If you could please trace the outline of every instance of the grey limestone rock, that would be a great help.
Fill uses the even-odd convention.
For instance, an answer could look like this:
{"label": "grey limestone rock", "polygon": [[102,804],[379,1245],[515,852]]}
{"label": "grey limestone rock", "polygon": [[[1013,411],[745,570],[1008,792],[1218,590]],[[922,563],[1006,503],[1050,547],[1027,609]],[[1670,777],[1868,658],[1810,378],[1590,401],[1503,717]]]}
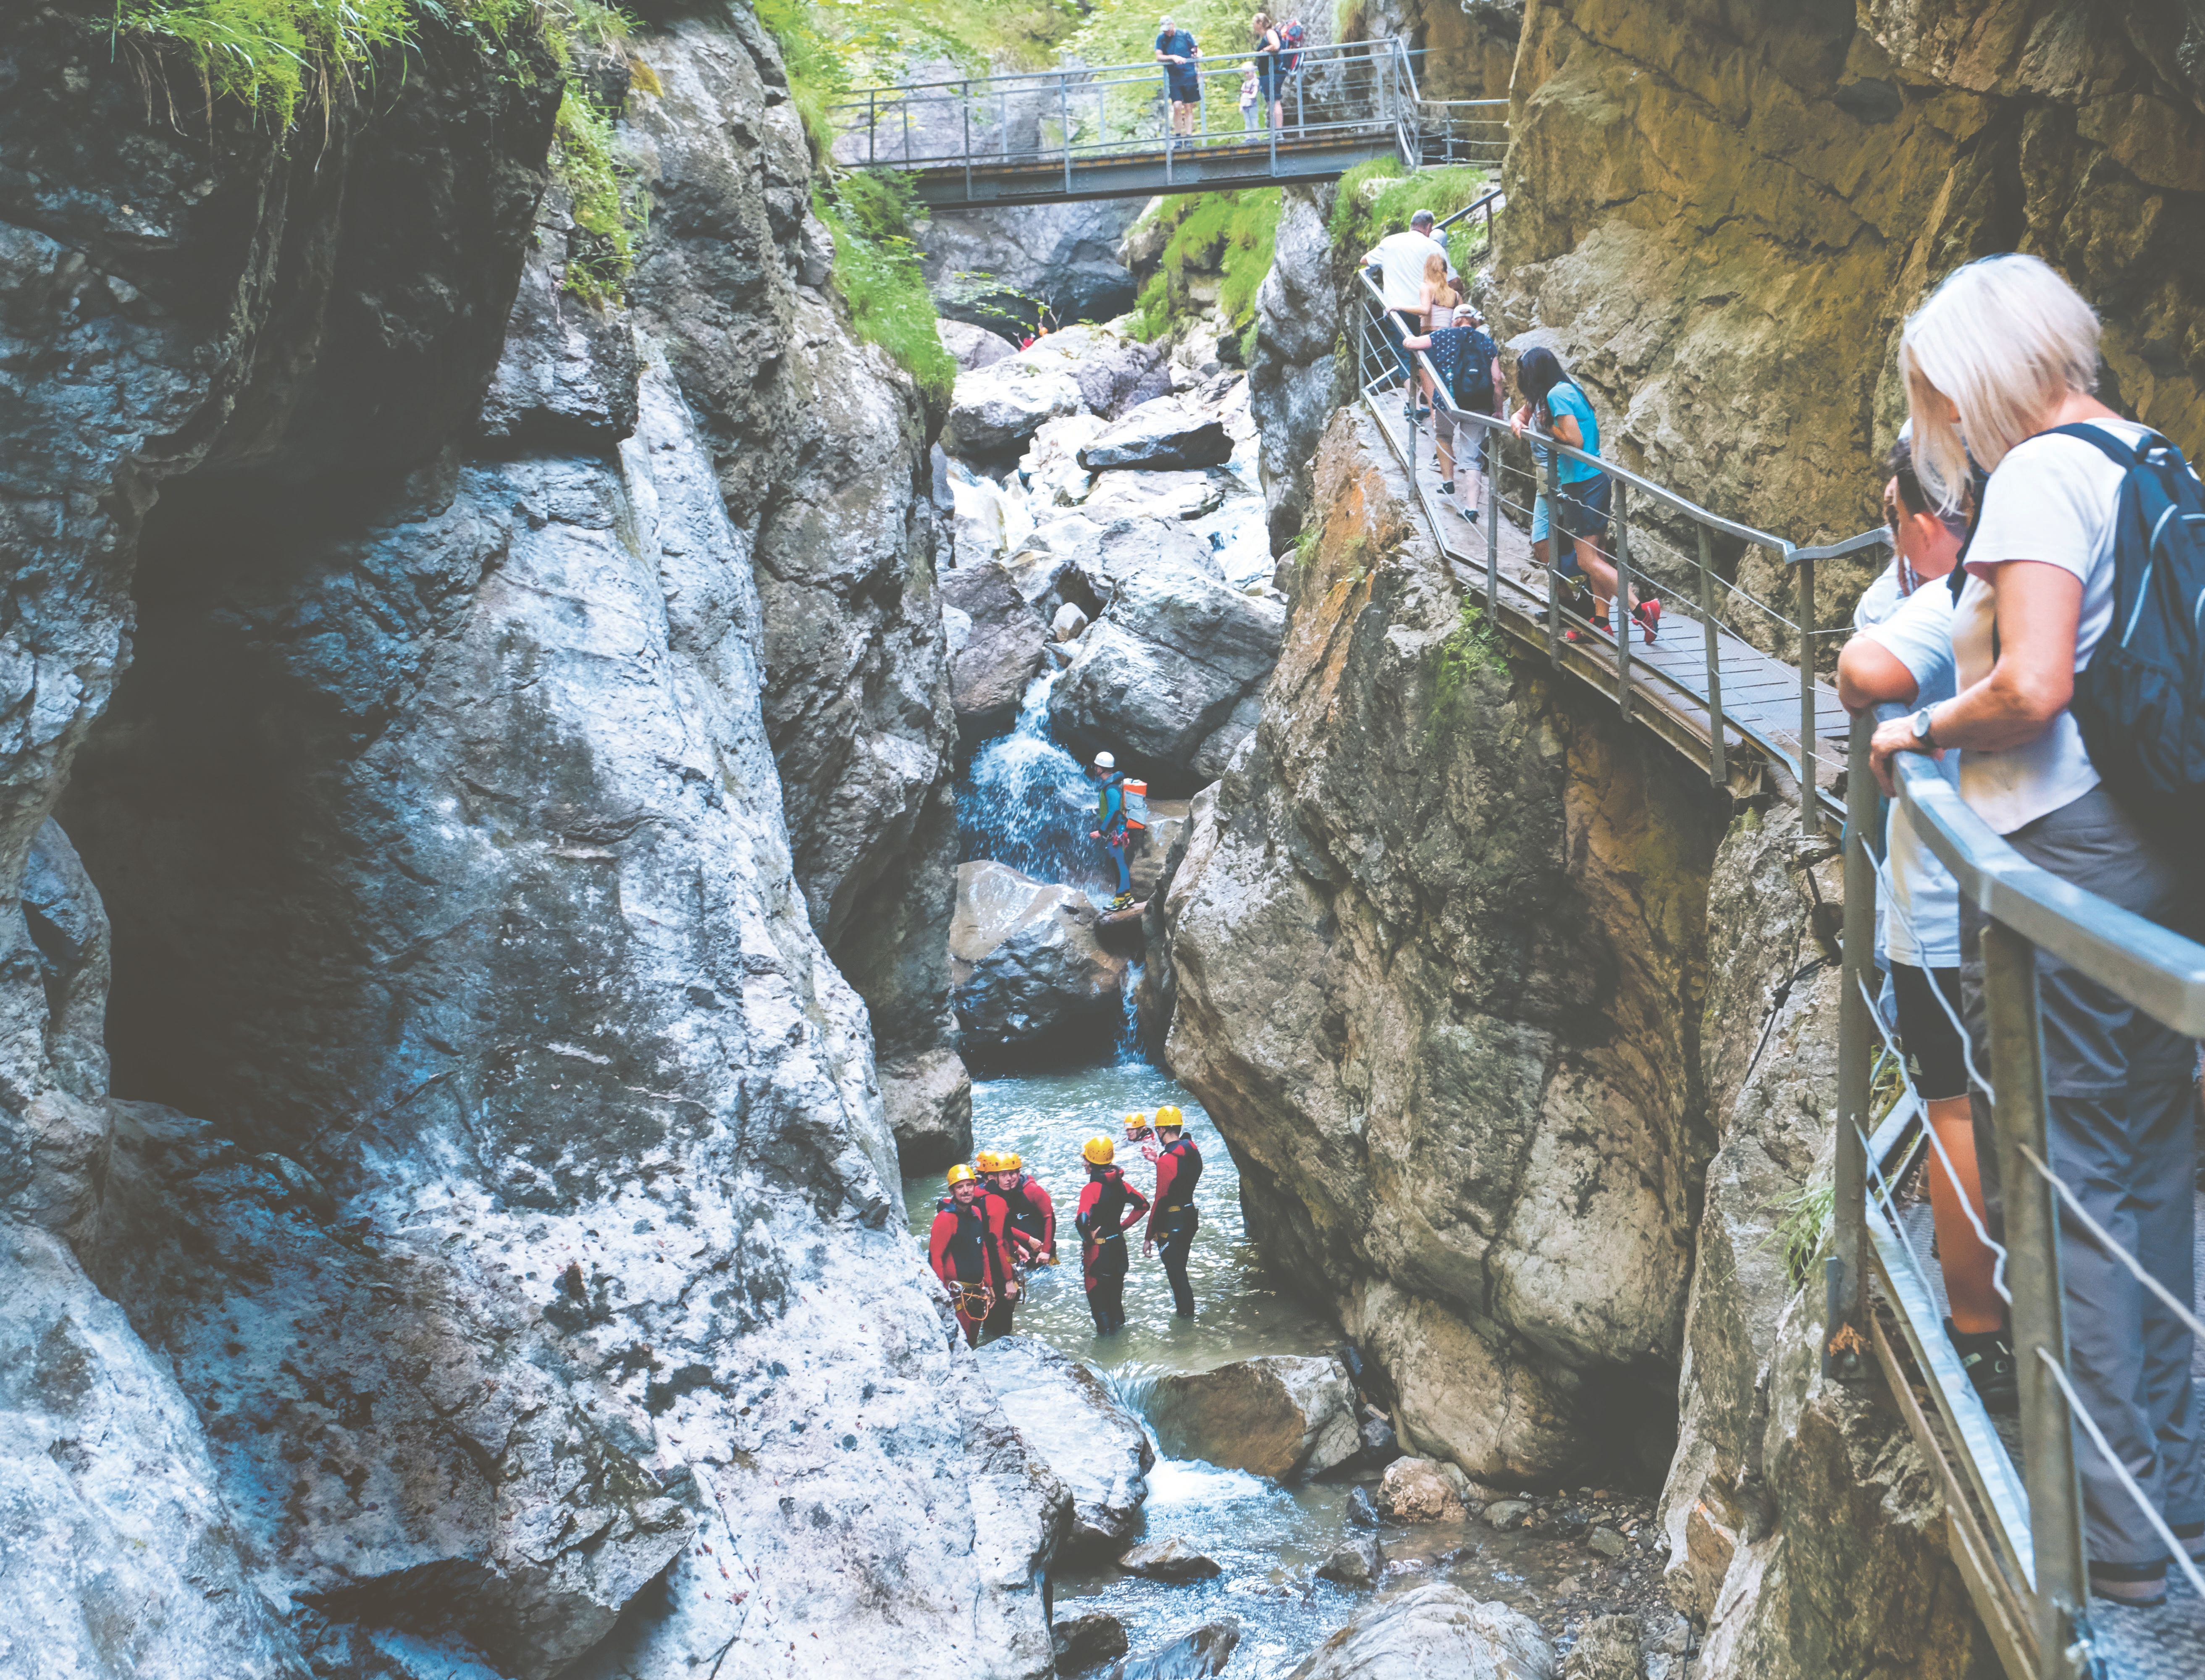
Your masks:
{"label": "grey limestone rock", "polygon": [[1156,1652],[1124,1660],[1111,1670],[1111,1680],[1207,1680],[1222,1671],[1239,1642],[1242,1630],[1237,1618],[1227,1617],[1198,1626]]}
{"label": "grey limestone rock", "polygon": [[1330,1356],[1266,1355],[1196,1373],[1164,1374],[1152,1386],[1148,1412],[1167,1451],[1279,1480],[1322,1474],[1353,1457],[1360,1446],[1353,1390],[1343,1365]]}
{"label": "grey limestone rock", "polygon": [[1421,1680],[1439,1673],[1470,1680],[1554,1680],[1556,1668],[1550,1646],[1530,1618],[1499,1602],[1480,1603],[1457,1586],[1435,1582],[1380,1600],[1327,1641],[1292,1674],[1291,1680]]}
{"label": "grey limestone rock", "polygon": [[[934,216],[918,234],[924,273],[944,316],[966,318],[994,326],[1010,319],[1031,324],[1033,298],[1044,301],[1060,322],[1108,320],[1132,308],[1136,295],[1132,277],[1117,258],[1116,246],[1125,229],[1141,211],[1139,199],[1104,199],[1056,205],[968,211]],[[994,124],[983,124],[977,143],[984,145]]]}
{"label": "grey limestone rock", "polygon": [[1215,778],[1254,727],[1258,697],[1277,659],[1286,622],[1286,609],[1275,602],[1245,595],[1190,569],[1154,567],[1120,578],[1108,608],[1083,639],[1080,651],[1059,682],[1051,701],[1052,731],[1081,756],[1106,747],[1118,753],[1122,763],[1149,772],[1162,794],[1184,794]]}
{"label": "grey limestone rock", "polygon": [[1060,604],[1070,600],[1092,618],[1115,596],[1123,579],[1152,570],[1186,570],[1222,582],[1214,550],[1199,535],[1176,520],[1133,516],[1103,519],[1073,513],[1038,525],[1006,563],[1014,584],[1024,598],[1053,614]]}
{"label": "grey limestone rock", "polygon": [[995,330],[961,321],[945,318],[938,323],[938,333],[943,345],[956,359],[961,371],[972,371],[988,366],[1014,354],[1018,346]]}
{"label": "grey limestone rock", "polygon": [[1590,1618],[1579,1633],[1576,1643],[1560,1665],[1559,1680],[1644,1680],[1637,1623],[1627,1615],[1607,1615]]}
{"label": "grey limestone rock", "polygon": [[1376,1536],[1360,1532],[1346,1535],[1341,1542],[1316,1570],[1316,1577],[1358,1590],[1376,1585],[1383,1570],[1383,1557]]}
{"label": "grey limestone rock", "polygon": [[1333,289],[1333,261],[1326,222],[1330,190],[1288,187],[1276,234],[1275,261],[1257,292],[1255,352],[1249,370],[1250,401],[1260,436],[1259,460],[1272,550],[1283,555],[1305,523],[1313,488],[1310,463],[1334,408],[1335,346],[1340,335],[1340,311]]}
{"label": "grey limestone rock", "polygon": [[945,614],[960,614],[964,622],[951,637],[951,678],[960,734],[968,745],[1010,725],[1026,687],[1040,668],[1049,629],[1038,612],[1024,601],[1001,566],[990,562],[945,572],[941,585]]}
{"label": "grey limestone rock", "polygon": [[1054,1622],[1052,1628],[1058,1674],[1067,1677],[1084,1673],[1126,1653],[1130,1643],[1123,1624],[1115,1615],[1091,1611]]}
{"label": "grey limestone rock", "polygon": [[1077,360],[1048,341],[1004,359],[960,374],[942,439],[950,454],[973,460],[991,460],[1018,454],[1046,421],[1079,412],[1083,401],[1076,376]]}
{"label": "grey limestone rock", "polygon": [[1082,364],[1078,377],[1087,407],[1097,415],[1113,421],[1153,399],[1168,395],[1173,388],[1165,344],[1128,341],[1098,352]]}
{"label": "grey limestone rock", "polygon": [[1443,1474],[1443,1467],[1429,1458],[1412,1456],[1398,1458],[1384,1470],[1378,1496],[1379,1507],[1399,1522],[1462,1521],[1467,1509],[1451,1480]]}
{"label": "grey limestone rock", "polygon": [[1088,517],[1101,522],[1130,518],[1194,520],[1217,511],[1232,496],[1245,493],[1239,480],[1220,468],[1173,470],[1143,467],[1128,467],[1102,473],[1080,505]]}
{"label": "grey limestone rock", "polygon": [[1037,882],[998,862],[976,861],[959,866],[957,911],[949,939],[957,1012],[968,1055],[1031,1050],[1045,1045],[1106,1043],[1117,1019],[1127,960],[1102,947],[1096,928],[1097,912],[1085,893],[1070,887]]}
{"label": "grey limestone rock", "polygon": [[1132,468],[1183,470],[1222,466],[1231,458],[1233,446],[1222,419],[1179,396],[1160,396],[1129,411],[1078,450],[1079,464],[1091,472]]}
{"label": "grey limestone rock", "polygon": [[1136,1546],[1120,1557],[1119,1565],[1126,1571],[1173,1585],[1218,1576],[1221,1571],[1220,1565],[1180,1536],[1169,1536]]}
{"label": "grey limestone rock", "polygon": [[1108,1550],[1124,1545],[1138,1529],[1146,1489],[1145,1475],[1156,1456],[1140,1420],[1119,1404],[1091,1368],[1034,1337],[1012,1336],[992,1341],[979,1350],[980,1369],[1006,1415],[1031,1451],[1047,1464],[1073,1494],[1074,1516],[1067,1550]]}

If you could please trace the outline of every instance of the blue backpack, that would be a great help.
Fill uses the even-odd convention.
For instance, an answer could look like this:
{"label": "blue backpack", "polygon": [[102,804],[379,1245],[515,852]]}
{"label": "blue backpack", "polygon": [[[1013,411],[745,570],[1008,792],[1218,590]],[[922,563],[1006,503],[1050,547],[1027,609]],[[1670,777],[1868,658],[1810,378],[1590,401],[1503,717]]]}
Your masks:
{"label": "blue backpack", "polygon": [[2193,834],[2205,821],[2205,488],[2176,446],[2151,433],[2132,446],[2089,424],[2053,429],[2094,445],[2125,472],[2116,513],[2114,608],[2112,622],[2077,680],[2071,705],[2092,762],[2110,792],[2141,819]]}

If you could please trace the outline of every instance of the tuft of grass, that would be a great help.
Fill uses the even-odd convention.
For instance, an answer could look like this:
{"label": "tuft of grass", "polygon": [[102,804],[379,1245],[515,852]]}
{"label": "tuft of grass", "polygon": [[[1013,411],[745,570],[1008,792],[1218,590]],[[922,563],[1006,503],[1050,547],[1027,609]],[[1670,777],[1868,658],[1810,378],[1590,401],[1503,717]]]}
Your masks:
{"label": "tuft of grass", "polygon": [[[1398,159],[1386,158],[1359,165],[1344,174],[1339,183],[1328,228],[1334,254],[1351,262],[1369,250],[1384,235],[1405,229],[1416,209],[1429,209],[1441,220],[1483,197],[1490,184],[1484,172],[1465,166],[1425,169],[1406,175]],[[1375,181],[1385,183],[1372,192],[1368,184]]]}
{"label": "tuft of grass", "polygon": [[954,383],[958,366],[940,340],[937,313],[921,271],[919,252],[911,234],[921,214],[909,181],[887,173],[851,173],[815,189],[814,207],[835,242],[834,283],[851,309],[853,326],[861,339],[878,345],[912,377],[930,404],[946,404]]}
{"label": "tuft of grass", "polygon": [[406,0],[116,0],[110,33],[178,49],[196,70],[209,103],[235,101],[287,129],[308,100],[324,101],[371,68],[376,54],[408,41],[415,17]]}
{"label": "tuft of grass", "polygon": [[1782,1255],[1791,1289],[1797,1291],[1808,1281],[1830,1225],[1834,1206],[1834,1184],[1823,1181],[1804,1185],[1798,1190],[1768,1204],[1768,1211],[1777,1215],[1777,1221],[1763,1242]]}
{"label": "tuft of grass", "polygon": [[1432,726],[1435,732],[1459,722],[1473,681],[1483,675],[1505,672],[1507,668],[1491,626],[1474,599],[1467,596],[1461,601],[1457,626],[1440,645],[1433,680]]}
{"label": "tuft of grass", "polygon": [[1185,273],[1189,266],[1218,272],[1222,278],[1217,307],[1228,332],[1252,329],[1256,294],[1272,264],[1277,226],[1283,209],[1283,193],[1275,187],[1234,192],[1180,195],[1162,200],[1149,215],[1172,230],[1156,271],[1144,286],[1136,305],[1132,331],[1144,341],[1160,336],[1190,308]]}
{"label": "tuft of grass", "polygon": [[572,194],[574,223],[562,282],[567,292],[602,307],[622,301],[626,280],[633,267],[636,241],[647,211],[639,195],[625,193],[615,153],[614,114],[598,106],[571,80],[563,90],[556,121],[554,172]]}

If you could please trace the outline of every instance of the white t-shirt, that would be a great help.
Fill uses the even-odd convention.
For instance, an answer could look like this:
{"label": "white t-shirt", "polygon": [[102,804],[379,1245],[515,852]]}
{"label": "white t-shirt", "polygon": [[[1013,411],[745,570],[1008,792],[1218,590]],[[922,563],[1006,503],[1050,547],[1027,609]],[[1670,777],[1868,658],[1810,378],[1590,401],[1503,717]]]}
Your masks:
{"label": "white t-shirt", "polygon": [[1435,240],[1412,229],[1392,234],[1380,241],[1370,254],[1382,268],[1382,290],[1385,306],[1390,310],[1417,310],[1422,300],[1427,259],[1434,254],[1445,258],[1445,249]]}
{"label": "white t-shirt", "polygon": [[[1887,892],[1878,897],[1879,935],[1893,961],[1927,969],[1958,966],[1958,887],[1952,876],[1917,836],[1903,803],[1892,804],[1887,829]],[[1892,715],[1903,715],[1955,695],[1955,670],[1951,642],[1952,601],[1946,578],[1928,580],[1906,597],[1899,596],[1899,563],[1897,560],[1864,595],[1854,617],[1857,630],[1905,665],[1918,686],[1912,706],[1885,708]],[[1957,787],[1958,754],[1949,751],[1930,761]]]}
{"label": "white t-shirt", "polygon": [[[1981,519],[1965,561],[1970,576],[1955,608],[1952,638],[1962,691],[1987,677],[1994,664],[1994,594],[1985,572],[2011,561],[2036,561],[2062,567],[2083,581],[2083,599],[2076,642],[2075,670],[2083,669],[2113,617],[2114,525],[2124,472],[2095,446],[2077,437],[2038,436],[2012,449],[1990,478]],[[2100,782],[2071,713],[2064,710],[2036,740],[2000,751],[1966,750],[1961,756],[1959,788],[1965,801],[1997,834],[2008,834],[2087,793]],[[2093,424],[2132,444],[2148,430],[2128,421],[2093,421]]]}

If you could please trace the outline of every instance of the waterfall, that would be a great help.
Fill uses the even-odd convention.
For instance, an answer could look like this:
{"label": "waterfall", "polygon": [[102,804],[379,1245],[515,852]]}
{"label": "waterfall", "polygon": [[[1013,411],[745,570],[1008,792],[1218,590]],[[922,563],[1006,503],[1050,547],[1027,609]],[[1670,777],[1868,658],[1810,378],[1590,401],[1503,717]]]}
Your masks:
{"label": "waterfall", "polygon": [[1013,730],[979,746],[960,775],[957,795],[962,860],[999,860],[1038,880],[1087,887],[1114,886],[1114,876],[1106,878],[1101,849],[1087,838],[1097,799],[1093,785],[1073,756],[1049,735],[1049,702],[1060,671],[1050,668],[1029,685]]}

